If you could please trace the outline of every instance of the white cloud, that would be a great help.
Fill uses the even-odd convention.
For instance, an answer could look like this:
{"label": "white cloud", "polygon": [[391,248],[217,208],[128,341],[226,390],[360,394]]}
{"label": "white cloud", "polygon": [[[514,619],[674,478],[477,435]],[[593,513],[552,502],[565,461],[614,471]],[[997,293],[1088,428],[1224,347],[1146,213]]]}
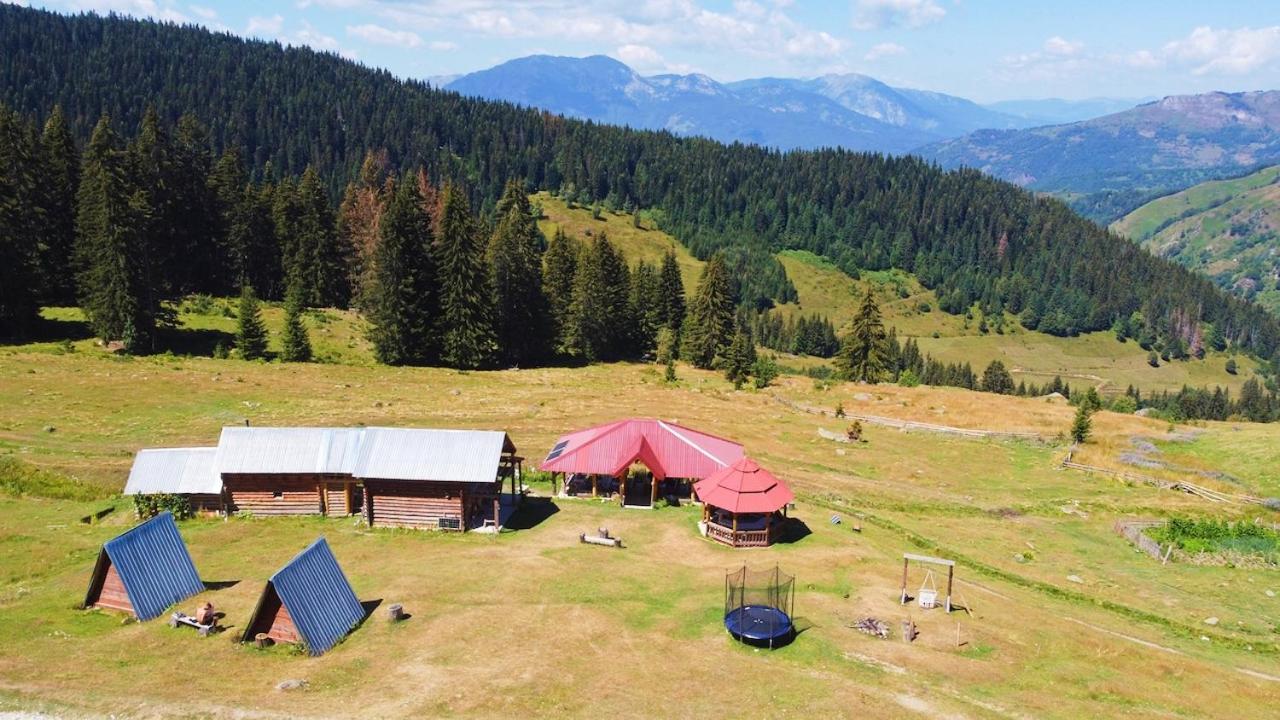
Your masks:
{"label": "white cloud", "polygon": [[666,65],[664,57],[654,49],[646,45],[628,44],[617,48],[615,52],[617,59],[637,70],[643,72],[661,69],[665,69]]}
{"label": "white cloud", "polygon": [[1196,27],[1186,38],[1167,43],[1161,51],[1167,61],[1192,68],[1192,72],[1197,75],[1213,74],[1238,75],[1250,73],[1280,58],[1280,25],[1254,29],[1247,27],[1236,29],[1214,29],[1208,26]]}
{"label": "white cloud", "polygon": [[212,20],[216,19],[218,15],[216,10],[210,8],[197,5],[190,5],[189,8],[194,14],[206,20]]}
{"label": "white cloud", "polygon": [[423,43],[420,36],[411,31],[393,30],[371,23],[346,27],[346,32],[374,44],[411,48],[420,47]]}
{"label": "white cloud", "polygon": [[459,45],[457,43],[450,41],[438,41],[432,41],[427,45],[431,50],[440,51],[451,51],[459,49]]}
{"label": "white cloud", "polygon": [[885,42],[872,46],[863,58],[868,61],[875,61],[885,57],[900,55],[906,53],[906,48],[895,43],[889,42]]}
{"label": "white cloud", "polygon": [[1046,40],[1042,48],[1047,54],[1055,56],[1073,56],[1079,54],[1083,48],[1083,43],[1078,41],[1070,41],[1058,36],[1054,36]]}
{"label": "white cloud", "polygon": [[916,28],[941,20],[946,14],[946,10],[934,0],[857,0],[854,4],[853,28],[860,30],[869,30],[893,26]]}
{"label": "white cloud", "polygon": [[284,19],[281,15],[277,14],[270,17],[254,16],[249,18],[246,30],[246,34],[251,36],[268,37],[273,37],[277,36],[282,32],[284,25]]}

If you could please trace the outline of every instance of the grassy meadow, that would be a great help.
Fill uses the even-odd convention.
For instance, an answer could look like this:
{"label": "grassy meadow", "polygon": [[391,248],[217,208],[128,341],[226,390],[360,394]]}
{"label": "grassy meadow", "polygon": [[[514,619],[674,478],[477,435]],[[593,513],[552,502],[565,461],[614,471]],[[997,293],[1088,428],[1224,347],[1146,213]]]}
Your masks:
{"label": "grassy meadow", "polygon": [[[26,483],[0,483],[0,710],[33,708],[66,715],[168,716],[304,716],[729,716],[1164,717],[1262,717],[1275,706],[1280,613],[1278,571],[1160,564],[1133,548],[1110,527],[1116,520],[1177,514],[1247,519],[1262,511],[1209,503],[1184,494],[1058,469],[1072,408],[1053,403],[945,389],[839,385],[827,389],[795,376],[763,391],[735,391],[721,376],[681,366],[675,386],[661,382],[661,368],[639,364],[481,372],[326,364],[297,365],[163,356],[121,359],[97,349],[38,344],[0,349],[0,468],[38,470]],[[100,543],[132,524],[127,503],[117,497],[133,454],[139,447],[213,443],[223,424],[383,424],[506,429],[527,458],[541,458],[560,432],[626,415],[658,416],[736,439],[795,489],[808,536],[765,550],[732,551],[698,537],[696,507],[626,510],[590,500],[535,500],[513,530],[496,537],[370,530],[351,519],[193,519],[180,525],[205,580],[238,582],[183,604],[210,600],[226,613],[227,632],[207,639],[154,622],[124,623],[113,613],[77,610]],[[319,658],[247,648],[233,642],[267,576],[318,534],[327,536],[362,600],[403,604],[412,618],[393,627],[377,612],[338,648]],[[1137,437],[1152,439],[1187,465],[1241,455],[1240,465],[1275,466],[1280,452],[1272,427],[1210,424],[1188,428],[1103,412],[1086,452],[1115,459]],[[742,564],[780,566],[797,577],[796,613],[803,631],[793,645],[770,653],[735,646],[719,624],[724,572]],[[1038,432],[1045,442],[1004,442],[866,427],[865,442],[845,446],[818,437],[845,421],[794,408],[830,409],[838,402],[850,411],[966,427]],[[904,550],[958,558],[957,601],[973,611],[950,615],[896,604]],[[623,551],[579,545],[576,534],[603,525],[625,539]],[[866,615],[890,621],[894,639],[877,641],[846,626]],[[899,639],[899,623],[910,617],[922,633],[911,645]],[[285,679],[307,680],[305,691],[276,691]],[[79,519],[109,507],[115,510],[93,525]],[[1239,470],[1263,489],[1274,480]],[[911,590],[923,582],[923,570],[912,567]]]}

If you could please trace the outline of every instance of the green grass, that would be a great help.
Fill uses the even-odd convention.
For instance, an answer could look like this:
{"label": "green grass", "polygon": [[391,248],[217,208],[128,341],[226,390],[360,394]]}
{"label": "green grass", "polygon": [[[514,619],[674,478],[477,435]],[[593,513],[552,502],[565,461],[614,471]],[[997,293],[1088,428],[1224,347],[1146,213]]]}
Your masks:
{"label": "green grass", "polygon": [[[1128,712],[1192,716],[1209,700],[1236,716],[1262,716],[1275,688],[1234,672],[1238,666],[1268,672],[1279,605],[1262,594],[1274,578],[1212,567],[1162,568],[1110,530],[1116,518],[1197,512],[1197,499],[1056,469],[1061,446],[980,441],[866,426],[866,442],[843,447],[817,437],[839,421],[787,409],[771,397],[880,415],[1052,433],[1070,422],[1071,407],[949,389],[840,385],[821,391],[805,378],[785,378],[767,391],[736,391],[718,374],[680,366],[680,383],[666,386],[653,366],[634,364],[481,372],[327,364],[294,365],[187,357],[116,358],[89,347],[65,354],[38,344],[0,350],[0,450],[43,478],[18,496],[0,495],[0,707],[45,708],[56,714],[225,716],[244,708],[295,716],[608,716],[724,714],[724,696],[754,708],[786,706],[798,714],[840,716],[855,698],[860,717],[900,717],[906,691],[933,714],[986,717],[990,704],[1040,718]],[[75,610],[101,543],[130,525],[129,505],[114,497],[137,447],[213,443],[222,424],[373,424],[507,429],[526,458],[541,458],[561,432],[626,415],[659,416],[737,439],[801,495],[794,513],[812,533],[792,544],[744,553],[710,543],[696,533],[696,507],[624,510],[608,502],[557,500],[558,511],[532,529],[493,537],[369,530],[353,519],[197,519],[180,526],[204,578],[240,582],[183,603],[184,610],[207,598],[227,614],[228,633],[208,639],[153,623],[123,624],[114,613]],[[318,659],[292,656],[284,647],[260,653],[231,642],[270,573],[319,534],[327,537],[360,597],[404,604],[412,619],[393,628],[377,614],[332,652]],[[792,646],[774,653],[751,651],[727,641],[720,623],[724,572],[742,564],[781,567],[796,576],[796,612],[806,630]],[[896,604],[902,551],[923,550],[960,557],[960,590],[976,614],[949,616]],[[1163,438],[1167,424],[1104,412],[1095,417],[1095,434],[1127,448],[1129,436]],[[851,619],[871,615],[897,624],[910,615],[923,631],[915,644],[874,640],[845,627]],[[576,534],[604,525],[625,541],[623,551],[580,545]],[[1074,620],[1175,648],[1174,656],[1079,626]],[[1266,463],[1276,430],[1257,425],[1255,462]],[[1233,436],[1228,424],[1207,425],[1204,452]],[[67,480],[94,488],[91,496],[50,499]],[[273,686],[287,677],[309,680],[305,693],[280,693]],[[1211,613],[1224,619],[1200,641],[1201,619]],[[1230,697],[1212,690],[1225,673],[1234,679]],[[153,680],[193,666],[179,684]],[[113,506],[97,524],[79,520]],[[1073,502],[1087,518],[1060,510]],[[966,645],[955,645],[957,622]]]}

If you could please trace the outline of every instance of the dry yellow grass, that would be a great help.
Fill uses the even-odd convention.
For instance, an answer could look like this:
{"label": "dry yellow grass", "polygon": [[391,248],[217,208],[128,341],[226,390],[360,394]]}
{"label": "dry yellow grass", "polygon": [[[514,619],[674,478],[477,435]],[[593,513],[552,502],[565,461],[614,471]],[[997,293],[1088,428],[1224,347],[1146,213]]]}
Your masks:
{"label": "dry yellow grass", "polygon": [[[111,487],[121,486],[131,453],[142,446],[213,443],[222,424],[373,424],[505,428],[528,457],[541,458],[559,432],[626,415],[660,416],[737,439],[803,496],[796,511],[813,533],[794,544],[734,553],[697,537],[694,508],[629,511],[587,501],[557,501],[559,511],[531,529],[492,537],[369,531],[352,520],[193,521],[182,526],[205,578],[242,582],[208,596],[240,624],[267,575],[318,534],[327,535],[362,599],[403,603],[413,618],[393,628],[377,616],[331,653],[315,660],[234,646],[228,635],[206,640],[155,623],[121,626],[113,615],[74,611],[99,543],[128,524],[122,512],[93,527],[75,520],[101,504],[0,497],[0,706],[129,716],[238,715],[248,710],[268,716],[814,716],[900,717],[905,713],[963,717],[1198,716],[1211,706],[1235,717],[1265,717],[1280,686],[1238,669],[1274,674],[1275,658],[1243,647],[1273,647],[1280,607],[1262,591],[1276,585],[1273,572],[1174,566],[1165,568],[1133,550],[1109,528],[1116,518],[1177,511],[1236,516],[1238,508],[1208,508],[1190,496],[1057,470],[1063,446],[967,439],[868,427],[866,444],[841,445],[819,438],[818,428],[840,429],[836,419],[796,411],[774,399],[957,426],[1057,434],[1070,420],[1071,408],[1037,401],[942,389],[839,385],[825,392],[796,377],[764,392],[734,392],[720,376],[681,367],[678,386],[661,384],[661,368],[634,364],[465,374],[448,370],[269,364],[175,358],[115,359],[88,352],[62,355],[16,349],[0,353],[0,451]],[[794,645],[773,653],[745,650],[728,641],[719,622],[724,571],[741,563],[781,566],[798,577],[796,608],[805,631]],[[895,604],[902,551],[917,549],[903,529],[992,570],[960,567],[961,592],[976,614],[948,616]],[[1166,423],[1099,414],[1096,452],[1113,455],[1132,435],[1161,436]],[[911,615],[924,631],[916,644],[873,640],[844,626],[866,614],[897,622]],[[605,524],[627,541],[622,552],[577,545],[576,533]],[[307,691],[281,694],[273,686],[287,677],[309,680]],[[1223,621],[1199,641],[1200,620],[1212,613]],[[854,512],[865,513],[861,534],[849,531]],[[1097,601],[1152,614],[1141,620]],[[847,517],[841,526],[826,522],[834,511]],[[965,645],[955,647],[956,621]]]}

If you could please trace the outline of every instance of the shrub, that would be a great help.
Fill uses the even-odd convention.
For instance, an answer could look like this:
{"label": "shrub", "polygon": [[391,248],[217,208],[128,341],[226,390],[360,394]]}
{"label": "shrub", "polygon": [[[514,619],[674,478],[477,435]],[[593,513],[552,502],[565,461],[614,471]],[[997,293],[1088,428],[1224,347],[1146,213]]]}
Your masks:
{"label": "shrub", "polygon": [[1228,374],[1235,375],[1237,374],[1238,370],[1236,362],[1234,358],[1228,358],[1225,365],[1225,370]]}
{"label": "shrub", "polygon": [[901,373],[898,380],[898,384],[903,387],[917,387],[920,383],[920,379],[912,369],[908,368]]}
{"label": "shrub", "polygon": [[190,518],[193,514],[188,498],[184,496],[165,493],[155,493],[153,494],[138,494],[133,496],[135,511],[140,518],[150,518],[166,510],[172,513],[177,520]]}

